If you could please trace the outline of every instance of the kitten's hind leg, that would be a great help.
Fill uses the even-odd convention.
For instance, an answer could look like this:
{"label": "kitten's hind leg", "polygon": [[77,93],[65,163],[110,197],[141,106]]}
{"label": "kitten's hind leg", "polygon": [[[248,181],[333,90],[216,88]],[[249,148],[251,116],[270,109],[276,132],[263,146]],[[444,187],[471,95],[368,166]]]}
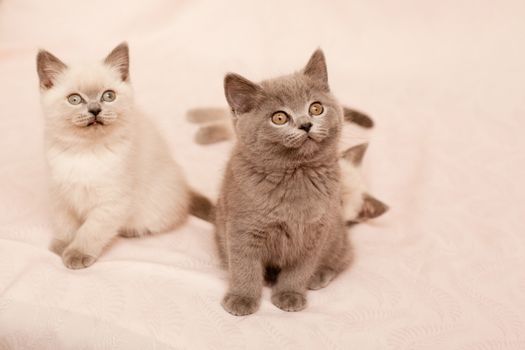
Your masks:
{"label": "kitten's hind leg", "polygon": [[348,238],[346,230],[344,227],[340,227],[340,233],[332,243],[330,248],[326,250],[320,265],[310,279],[308,283],[308,289],[313,290],[317,290],[325,287],[350,265],[353,257],[351,247]]}
{"label": "kitten's hind leg", "polygon": [[336,277],[337,273],[332,269],[328,267],[322,266],[316,272],[310,279],[308,286],[308,289],[313,290],[317,290],[325,287]]}

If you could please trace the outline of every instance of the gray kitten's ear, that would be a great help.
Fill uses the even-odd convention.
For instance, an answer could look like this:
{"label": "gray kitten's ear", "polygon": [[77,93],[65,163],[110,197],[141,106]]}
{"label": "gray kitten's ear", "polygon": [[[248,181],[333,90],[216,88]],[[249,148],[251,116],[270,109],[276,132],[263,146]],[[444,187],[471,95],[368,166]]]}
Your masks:
{"label": "gray kitten's ear", "polygon": [[361,164],[363,158],[368,146],[368,143],[364,143],[350,148],[343,152],[342,157],[343,158],[348,161],[357,166]]}
{"label": "gray kitten's ear", "polygon": [[237,74],[230,73],[225,76],[224,83],[225,96],[229,105],[235,114],[236,113],[242,114],[248,112],[255,108],[263,95],[263,91],[260,86]]}
{"label": "gray kitten's ear", "polygon": [[115,68],[120,74],[123,81],[127,81],[129,77],[129,50],[127,42],[123,42],[116,47],[115,47],[105,59],[103,62]]}
{"label": "gray kitten's ear", "polygon": [[42,89],[46,90],[49,89],[54,85],[56,78],[67,66],[59,59],[47,51],[43,50],[40,50],[37,55],[37,71],[39,78],[41,90]]}
{"label": "gray kitten's ear", "polygon": [[309,60],[303,71],[305,75],[310,77],[321,84],[324,90],[329,91],[328,78],[327,68],[326,63],[325,57],[323,52],[321,49],[317,49],[312,55]]}
{"label": "gray kitten's ear", "polygon": [[390,209],[387,205],[376,198],[367,193],[363,194],[363,195],[363,205],[358,215],[358,221],[364,221],[368,219],[372,219],[380,216]]}

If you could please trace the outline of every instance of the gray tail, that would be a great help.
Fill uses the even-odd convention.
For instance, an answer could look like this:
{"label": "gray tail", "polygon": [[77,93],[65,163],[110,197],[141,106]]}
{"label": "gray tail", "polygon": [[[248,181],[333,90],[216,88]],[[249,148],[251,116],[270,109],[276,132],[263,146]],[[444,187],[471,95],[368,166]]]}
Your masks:
{"label": "gray tail", "polygon": [[358,125],[365,128],[371,128],[375,125],[374,124],[373,120],[367,115],[359,111],[346,107],[343,108],[344,113],[344,117],[345,121],[357,124]]}
{"label": "gray tail", "polygon": [[191,190],[190,197],[190,214],[201,219],[213,224],[215,221],[215,207],[213,203],[206,197],[202,195],[194,190]]}

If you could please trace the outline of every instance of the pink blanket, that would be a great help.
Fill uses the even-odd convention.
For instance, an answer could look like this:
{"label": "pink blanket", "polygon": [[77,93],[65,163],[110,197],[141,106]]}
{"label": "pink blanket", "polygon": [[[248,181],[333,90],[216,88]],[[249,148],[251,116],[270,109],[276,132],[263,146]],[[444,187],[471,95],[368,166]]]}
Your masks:
{"label": "pink blanket", "polygon": [[[390,2],[358,1],[170,1],[68,1],[4,0],[0,2],[0,349],[501,349],[525,349],[525,88],[525,2],[517,0],[486,3],[472,0],[428,2],[404,0]],[[342,102],[369,112],[378,126],[367,134],[355,127],[346,134],[344,142],[355,143],[371,138],[363,170],[373,193],[390,205],[392,211],[378,220],[350,230],[357,258],[353,266],[325,289],[309,293],[309,307],[301,313],[286,313],[271,305],[267,289],[259,313],[241,319],[225,313],[219,304],[228,283],[214,250],[211,225],[193,218],[178,231],[142,239],[118,239],[95,265],[85,270],[70,271],[46,248],[51,236],[42,141],[42,117],[40,112],[35,57],[38,47],[46,48],[66,61],[80,58],[99,59],[123,39],[131,43],[131,76],[138,100],[164,132],[177,160],[183,165],[192,185],[214,198],[231,144],[203,147],[194,144],[191,137],[197,128],[184,120],[185,111],[194,106],[225,105],[221,79],[226,71],[234,71],[256,80],[298,70],[319,45],[327,56],[332,89]]]}

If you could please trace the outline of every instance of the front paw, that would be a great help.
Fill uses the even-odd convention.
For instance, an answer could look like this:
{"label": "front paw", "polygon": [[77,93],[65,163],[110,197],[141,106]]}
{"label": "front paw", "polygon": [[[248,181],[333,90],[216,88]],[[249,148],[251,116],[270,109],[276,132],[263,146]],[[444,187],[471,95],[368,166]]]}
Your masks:
{"label": "front paw", "polygon": [[54,238],[51,242],[49,246],[49,250],[60,256],[61,256],[68,244],[64,241]]}
{"label": "front paw", "polygon": [[292,312],[303,310],[307,304],[307,300],[305,295],[297,292],[282,292],[277,294],[273,294],[271,299],[273,304],[279,308],[285,311]]}
{"label": "front paw", "polygon": [[250,297],[236,295],[228,293],[223,299],[222,303],[221,303],[224,309],[231,314],[237,316],[242,316],[251,314],[255,312],[259,307],[259,299],[254,298]]}
{"label": "front paw", "polygon": [[76,249],[67,249],[63,252],[62,259],[64,264],[67,268],[74,269],[82,269],[88,267],[93,264],[96,260],[96,258],[92,256],[86,254]]}

